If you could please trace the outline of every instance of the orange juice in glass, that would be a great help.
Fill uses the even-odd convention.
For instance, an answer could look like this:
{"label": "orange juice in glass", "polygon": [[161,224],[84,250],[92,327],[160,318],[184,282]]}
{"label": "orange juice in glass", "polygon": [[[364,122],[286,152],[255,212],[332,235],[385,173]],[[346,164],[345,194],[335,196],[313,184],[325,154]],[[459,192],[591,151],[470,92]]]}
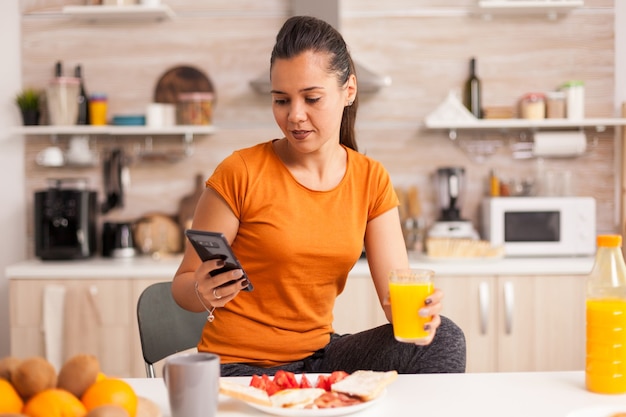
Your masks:
{"label": "orange juice in glass", "polygon": [[393,325],[395,339],[401,342],[409,342],[413,343],[421,341],[428,337],[428,333],[424,328],[424,324],[430,321],[431,317],[420,317],[419,311],[425,304],[426,297],[433,293],[434,289],[432,278],[434,275],[434,271],[425,269],[400,269],[391,271],[389,278],[389,286]]}

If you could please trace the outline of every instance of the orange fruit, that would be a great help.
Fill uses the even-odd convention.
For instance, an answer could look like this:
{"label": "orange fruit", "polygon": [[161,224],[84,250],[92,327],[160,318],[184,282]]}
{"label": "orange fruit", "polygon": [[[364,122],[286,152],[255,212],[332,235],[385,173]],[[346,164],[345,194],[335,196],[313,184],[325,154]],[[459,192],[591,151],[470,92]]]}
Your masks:
{"label": "orange fruit", "polygon": [[16,413],[16,414],[21,412],[24,404],[22,399],[10,382],[4,379],[0,378],[0,414],[5,413]]}
{"label": "orange fruit", "polygon": [[55,388],[50,388],[39,392],[29,399],[23,408],[22,413],[30,417],[83,417],[87,411],[79,399],[69,392],[63,389]]}
{"label": "orange fruit", "polygon": [[126,382],[117,378],[105,378],[94,383],[86,390],[81,399],[88,412],[101,405],[118,405],[126,410],[130,417],[135,417],[137,408],[138,400],[137,396],[132,387]]}

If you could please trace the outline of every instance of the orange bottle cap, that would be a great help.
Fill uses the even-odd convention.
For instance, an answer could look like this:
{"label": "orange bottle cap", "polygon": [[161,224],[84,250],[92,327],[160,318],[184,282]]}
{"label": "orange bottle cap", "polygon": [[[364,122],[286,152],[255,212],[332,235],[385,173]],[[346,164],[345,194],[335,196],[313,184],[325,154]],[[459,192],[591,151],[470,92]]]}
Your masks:
{"label": "orange bottle cap", "polygon": [[620,235],[598,235],[597,238],[597,246],[608,247],[621,247],[622,243],[622,236]]}

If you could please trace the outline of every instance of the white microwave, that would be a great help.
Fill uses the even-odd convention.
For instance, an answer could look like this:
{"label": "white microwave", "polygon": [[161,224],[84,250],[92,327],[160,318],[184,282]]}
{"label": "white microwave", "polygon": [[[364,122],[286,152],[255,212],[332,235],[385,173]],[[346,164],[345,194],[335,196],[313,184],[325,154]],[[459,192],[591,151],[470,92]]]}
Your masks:
{"label": "white microwave", "polygon": [[494,246],[504,246],[505,256],[513,257],[532,256],[586,256],[595,254],[596,226],[596,203],[593,197],[495,197],[484,199],[482,203],[482,237]]}

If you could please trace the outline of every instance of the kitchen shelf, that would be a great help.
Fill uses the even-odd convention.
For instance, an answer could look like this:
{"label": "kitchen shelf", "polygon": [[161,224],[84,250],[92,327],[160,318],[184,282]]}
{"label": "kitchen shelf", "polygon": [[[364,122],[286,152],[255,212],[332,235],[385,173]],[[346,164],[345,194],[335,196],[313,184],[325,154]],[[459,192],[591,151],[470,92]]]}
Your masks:
{"label": "kitchen shelf", "polygon": [[143,5],[127,5],[123,6],[107,5],[92,5],[90,6],[66,6],[62,9],[62,13],[67,16],[77,19],[91,21],[137,20],[152,21],[160,21],[172,19],[176,16],[170,7],[166,5],[157,5],[153,6]]}
{"label": "kitchen shelf", "polygon": [[558,119],[546,119],[540,120],[518,119],[483,119],[460,121],[426,121],[424,124],[427,129],[443,129],[448,130],[450,139],[456,139],[457,135],[456,130],[533,130],[563,128],[578,128],[593,127],[599,132],[605,131],[607,127],[618,126],[626,126],[626,118],[589,118],[580,120]]}
{"label": "kitchen shelf", "polygon": [[13,128],[12,132],[17,135],[31,136],[38,135],[92,135],[117,136],[183,135],[186,140],[191,140],[194,135],[209,135],[215,133],[216,129],[213,125],[178,125],[166,127],[132,126],[115,126],[111,125],[101,126],[82,125],[62,126],[40,125],[38,126],[18,126]]}
{"label": "kitchen shelf", "polygon": [[585,0],[478,0],[477,10],[482,14],[528,14],[545,13],[553,17],[558,13],[566,13],[577,8],[583,7]]}

